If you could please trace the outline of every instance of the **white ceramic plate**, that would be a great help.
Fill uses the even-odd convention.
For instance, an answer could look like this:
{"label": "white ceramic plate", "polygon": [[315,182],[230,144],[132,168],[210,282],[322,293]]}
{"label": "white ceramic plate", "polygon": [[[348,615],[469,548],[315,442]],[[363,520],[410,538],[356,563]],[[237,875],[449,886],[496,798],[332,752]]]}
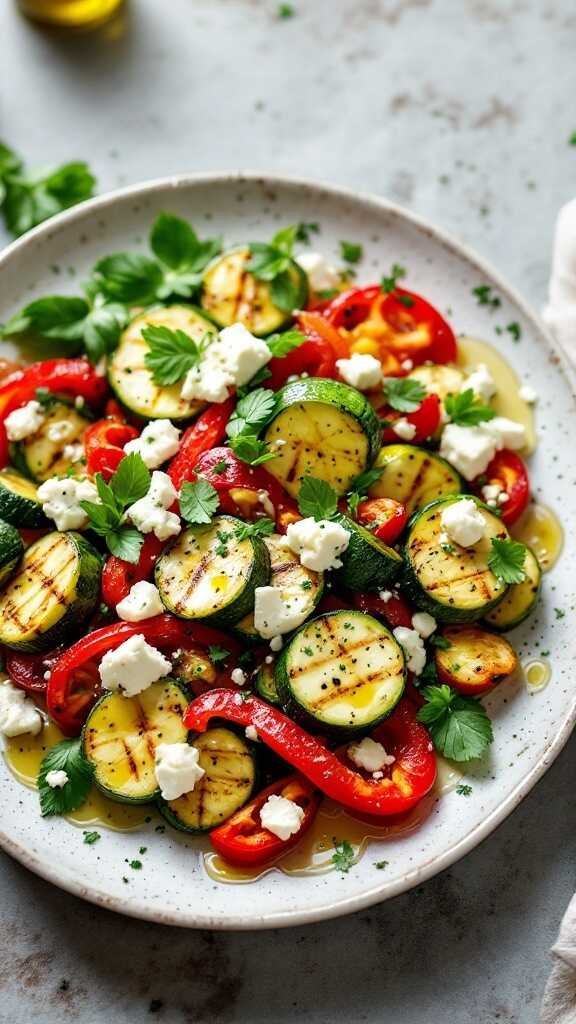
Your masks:
{"label": "white ceramic plate", "polygon": [[[530,695],[522,685],[498,690],[489,700],[497,737],[486,765],[474,771],[472,798],[466,799],[451,791],[441,798],[424,824],[413,833],[373,847],[346,876],[335,872],[305,877],[286,876],[275,869],[249,885],[217,884],[204,872],[201,843],[168,830],[156,836],[151,823],[136,834],[107,832],[95,847],[84,845],[79,830],[64,820],[39,818],[36,794],[16,782],[1,762],[2,799],[0,843],[12,855],[40,876],[83,898],[130,915],[178,925],[222,929],[246,929],[299,924],[348,913],[396,895],[439,872],[475,847],[513,810],[557,756],[570,734],[576,715],[575,691],[572,679],[572,617],[556,618],[554,609],[572,607],[576,574],[576,455],[571,374],[562,357],[527,306],[494,271],[466,249],[411,214],[384,201],[305,182],[244,174],[172,178],[135,187],[96,199],[62,215],[10,246],[0,257],[0,322],[38,294],[73,291],[99,256],[119,250],[142,247],[154,216],[165,209],[190,219],[201,234],[223,233],[227,242],[268,238],[280,226],[299,221],[320,221],[319,248],[337,260],[340,238],[364,243],[365,255],[358,280],[379,279],[394,261],[409,268],[408,284],[449,314],[456,331],[495,341],[518,372],[537,387],[540,398],[537,412],[540,444],[530,466],[536,494],[561,513],[566,537],[563,557],[546,579],[540,611],[512,637],[523,660],[543,648],[550,649],[553,673],[549,686],[539,694]],[[481,283],[491,284],[503,300],[497,315],[475,302],[470,289]],[[139,844],[147,845],[143,868],[124,883],[125,860],[135,857]],[[494,334],[495,324],[517,321],[522,325],[522,342]],[[385,871],[376,870],[373,861],[384,858],[389,862]]]}

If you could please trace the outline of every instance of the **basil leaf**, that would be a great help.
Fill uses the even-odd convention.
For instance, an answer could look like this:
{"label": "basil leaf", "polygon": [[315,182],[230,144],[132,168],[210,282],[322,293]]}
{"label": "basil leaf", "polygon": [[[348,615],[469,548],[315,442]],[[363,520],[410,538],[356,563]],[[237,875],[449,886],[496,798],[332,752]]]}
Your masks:
{"label": "basil leaf", "polygon": [[157,289],[161,284],[163,275],[160,265],[142,254],[118,253],[99,260],[94,269],[94,274],[100,288],[109,298],[132,305],[146,305],[154,301]]}
{"label": "basil leaf", "polygon": [[318,520],[328,519],[336,513],[338,500],[335,491],[325,481],[306,475],[302,480],[298,497],[299,510],[304,517],[312,517]]}

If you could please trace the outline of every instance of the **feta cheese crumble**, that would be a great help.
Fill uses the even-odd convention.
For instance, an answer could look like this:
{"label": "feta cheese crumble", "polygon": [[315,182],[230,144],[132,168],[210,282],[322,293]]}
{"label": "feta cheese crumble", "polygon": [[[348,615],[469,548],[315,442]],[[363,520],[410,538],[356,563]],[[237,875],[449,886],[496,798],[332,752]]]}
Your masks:
{"label": "feta cheese crumble", "polygon": [[380,772],[382,768],[389,766],[395,762],[395,758],[387,753],[383,745],[369,737],[364,737],[359,743],[351,744],[347,749],[347,754],[350,760],[357,766],[369,773]]}
{"label": "feta cheese crumble", "polygon": [[503,448],[520,449],[524,446],[526,439],[525,427],[521,424],[504,417],[496,417],[477,426],[462,426],[449,422],[443,430],[440,446],[440,455],[452,464],[466,480],[471,480],[484,473],[497,451]]}
{"label": "feta cheese crumble", "polygon": [[314,251],[310,251],[299,254],[295,258],[299,266],[306,272],[311,289],[316,292],[331,290],[339,287],[340,281],[340,277],[335,267],[327,261],[321,253]]}
{"label": "feta cheese crumble", "polygon": [[245,735],[247,739],[253,742],[258,742],[258,734],[256,728],[252,725],[248,725],[245,729]]}
{"label": "feta cheese crumble", "polygon": [[128,622],[138,622],[162,613],[164,609],[157,586],[147,581],[139,581],[132,586],[128,595],[116,605],[116,611],[119,618]]}
{"label": "feta cheese crumble", "polygon": [[519,397],[528,404],[535,404],[538,400],[538,394],[532,386],[528,384],[525,384],[520,387],[519,392]]}
{"label": "feta cheese crumble", "polygon": [[28,733],[35,735],[39,733],[43,725],[43,719],[40,713],[26,693],[13,685],[9,680],[0,684],[0,731],[4,736],[13,737]]}
{"label": "feta cheese crumble", "polygon": [[185,377],[181,392],[182,397],[186,400],[197,400],[221,403],[229,397],[230,389],[246,384],[272,357],[269,346],[262,340],[255,337],[242,323],[236,323],[223,329],[205,350],[199,365],[192,368]]}
{"label": "feta cheese crumble", "polygon": [[155,753],[155,774],[163,800],[174,800],[194,790],[196,784],[206,773],[199,763],[200,751],[186,742],[169,744],[165,743],[157,745]]}
{"label": "feta cheese crumble", "polygon": [[246,674],[241,668],[237,667],[231,673],[231,679],[234,684],[241,687],[245,685],[246,681]]}
{"label": "feta cheese crumble", "polygon": [[79,442],[77,443],[72,443],[65,445],[63,452],[64,458],[69,460],[70,462],[75,463],[82,461],[85,457],[85,452],[84,445]]}
{"label": "feta cheese crumble", "polygon": [[344,358],[336,361],[336,366],[343,380],[348,384],[361,391],[365,391],[377,388],[382,383],[382,369],[380,361],[370,354],[353,353],[350,358]]}
{"label": "feta cheese crumble", "polygon": [[42,503],[44,514],[55,522],[57,530],[62,531],[82,529],[88,525],[89,518],[79,504],[82,500],[99,503],[98,493],[94,484],[86,478],[67,477],[67,478],[53,478],[46,481],[39,486],[37,491],[38,497]]}
{"label": "feta cheese crumble", "polygon": [[526,434],[525,427],[520,423],[504,417],[497,416],[490,420],[485,422],[481,427],[489,436],[493,438],[497,450],[504,448],[509,448],[513,450],[518,450],[522,448],[526,441]]}
{"label": "feta cheese crumble", "polygon": [[463,498],[448,505],[441,513],[441,525],[451,541],[462,547],[470,547],[477,543],[485,534],[486,522],[482,513],[473,500],[469,498]]}
{"label": "feta cheese crumble", "polygon": [[180,519],[175,513],[168,511],[177,498],[178,494],[169,476],[161,471],[153,471],[148,493],[142,498],[127,509],[125,516],[143,533],[153,532],[160,541],[165,540],[180,533],[181,528]]}
{"label": "feta cheese crumble", "polygon": [[[290,600],[286,592],[272,586],[264,586],[255,588],[254,603],[254,623],[256,630],[262,638],[272,640],[270,646],[274,651],[282,647],[281,635],[292,631],[302,624],[309,614],[309,607],[305,600]],[[273,644],[276,638],[280,638],[280,645]]]}
{"label": "feta cheese crumble", "polygon": [[471,389],[475,395],[484,402],[489,402],[496,392],[496,385],[492,376],[488,368],[485,364],[481,363],[477,367],[462,383],[460,391]]}
{"label": "feta cheese crumble", "polygon": [[416,426],[408,421],[405,417],[401,417],[392,424],[392,431],[403,440],[407,441],[411,441],[416,434]]}
{"label": "feta cheese crumble", "polygon": [[284,797],[273,794],[268,797],[266,802],[262,807],[260,813],[261,825],[284,842],[300,830],[304,817],[304,811],[298,804]]}
{"label": "feta cheese crumble", "polygon": [[69,438],[74,431],[72,424],[64,420],[56,421],[49,424],[47,432],[48,438],[51,442],[57,444]]}
{"label": "feta cheese crumble", "polygon": [[501,485],[498,482],[493,484],[486,484],[481,489],[481,493],[484,500],[489,507],[496,507],[503,492]]}
{"label": "feta cheese crumble", "polygon": [[134,696],[142,692],[155,682],[167,675],[171,670],[171,664],[162,653],[148,643],[141,634],[137,634],[124,641],[118,648],[106,652],[100,663],[99,670],[102,687],[107,690],[118,691],[127,697]]}
{"label": "feta cheese crumble", "polygon": [[387,590],[383,590],[378,593],[379,599],[386,603],[392,599],[393,595],[392,591]]}
{"label": "feta cheese crumble", "polygon": [[169,419],[160,419],[148,423],[144,428],[140,436],[128,442],[124,447],[124,451],[128,454],[139,454],[147,467],[151,469],[157,468],[178,452],[180,432]]}
{"label": "feta cheese crumble", "polygon": [[437,629],[437,623],[435,618],[427,612],[418,612],[413,615],[411,620],[413,629],[415,629],[422,638],[425,639],[429,638]]}
{"label": "feta cheese crumble", "polygon": [[69,782],[69,777],[66,771],[62,770],[52,770],[46,774],[45,779],[48,786],[53,789],[58,788],[62,788]]}
{"label": "feta cheese crumble", "polygon": [[393,635],[402,648],[406,659],[407,668],[416,675],[420,675],[425,667],[426,659],[426,653],[422,637],[415,629],[411,629],[407,627],[400,626],[393,629]]}
{"label": "feta cheese crumble", "polygon": [[282,648],[283,644],[282,636],[280,635],[273,636],[271,640],[269,645],[271,650],[275,652],[279,652]]}
{"label": "feta cheese crumble", "polygon": [[38,401],[32,400],[20,408],[15,410],[8,415],[4,421],[8,440],[16,442],[24,439],[36,433],[43,423],[45,419],[45,413],[43,407]]}
{"label": "feta cheese crumble", "polygon": [[311,516],[288,526],[286,536],[287,544],[299,557],[301,564],[307,568],[320,572],[341,567],[342,563],[339,557],[347,548],[350,540],[350,535],[341,525],[327,520],[316,521]]}

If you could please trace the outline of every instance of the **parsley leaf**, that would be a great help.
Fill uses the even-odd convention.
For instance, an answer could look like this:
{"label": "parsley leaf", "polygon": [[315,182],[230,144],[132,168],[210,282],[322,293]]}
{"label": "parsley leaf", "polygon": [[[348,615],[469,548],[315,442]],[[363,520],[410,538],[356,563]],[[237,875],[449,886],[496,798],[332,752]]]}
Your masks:
{"label": "parsley leaf", "polygon": [[347,873],[353,865],[355,856],[354,849],[348,840],[339,840],[333,837],[333,844],[335,851],[331,858],[331,860],[335,868],[343,873]]}
{"label": "parsley leaf", "polygon": [[482,403],[475,394],[472,388],[468,388],[458,394],[448,394],[444,401],[446,413],[450,420],[454,423],[461,426],[474,426],[493,419],[495,415],[494,410]]}
{"label": "parsley leaf", "polygon": [[141,254],[118,253],[103,258],[95,265],[93,276],[100,290],[111,299],[133,305],[148,305],[155,300],[157,290],[162,280],[162,270],[158,263]]}
{"label": "parsley leaf", "polygon": [[524,566],[527,549],[525,545],[517,541],[492,538],[491,551],[487,560],[488,566],[497,578],[508,584],[515,584],[522,583],[526,578],[526,572]]}
{"label": "parsley leaf", "polygon": [[15,235],[21,235],[36,225],[62,211],[92,196],[96,182],[86,163],[79,161],[69,162],[57,168],[34,173],[26,173],[20,158],[5,145],[0,143],[0,203],[7,228]]}
{"label": "parsley leaf", "polygon": [[576,131],[574,131],[570,136],[568,140],[569,145],[574,146],[576,146]]}
{"label": "parsley leaf", "polygon": [[[50,749],[41,762],[38,777],[38,788],[42,816],[68,813],[80,807],[85,801],[92,784],[93,774],[93,765],[83,757],[81,739],[66,739]],[[47,774],[53,771],[65,771],[69,779],[62,788],[51,788],[46,781]]]}
{"label": "parsley leaf", "polygon": [[89,845],[93,845],[101,839],[101,834],[96,831],[84,831],[83,834],[84,838],[83,840],[84,844]]}
{"label": "parsley leaf", "polygon": [[149,346],[145,356],[145,365],[151,372],[153,381],[160,386],[170,386],[177,383],[193,368],[199,365],[203,354],[213,337],[207,333],[199,342],[180,329],[174,330],[164,325],[152,325],[142,330],[142,336]]}
{"label": "parsley leaf", "polygon": [[268,444],[264,441],[258,438],[255,434],[242,433],[230,438],[229,445],[238,458],[250,465],[254,466],[263,464],[279,456],[277,452],[270,451]]}
{"label": "parsley leaf", "polygon": [[406,269],[402,266],[395,263],[392,266],[388,276],[384,276],[381,280],[381,288],[384,293],[391,293],[397,288],[399,280],[405,278],[406,274]]}
{"label": "parsley leaf", "polygon": [[146,495],[149,489],[151,477],[150,472],[144,463],[140,455],[135,452],[124,457],[119,464],[117,469],[110,479],[110,488],[117,503],[124,508],[134,503]]}
{"label": "parsley leaf", "polygon": [[378,481],[384,472],[383,468],[375,467],[365,471],[353,480],[350,490],[347,495],[347,502],[349,511],[354,519],[356,516],[359,504],[366,498],[368,489]]}
{"label": "parsley leaf", "polygon": [[478,305],[487,306],[492,310],[493,310],[501,306],[501,302],[500,298],[492,293],[492,287],[489,285],[479,285],[472,289],[472,294],[477,298]]}
{"label": "parsley leaf", "polygon": [[124,457],[107,484],[100,473],[96,473],[95,480],[100,502],[80,501],[80,507],[88,514],[90,528],[105,539],[108,548],[114,555],[132,563],[137,562],[144,537],[137,529],[123,525],[123,516],[126,508],[142,498],[148,492],[151,478],[150,473],[139,454],[133,453]]}
{"label": "parsley leaf", "polygon": [[230,650],[218,645],[208,645],[208,653],[211,661],[215,664],[225,661],[231,654]]}
{"label": "parsley leaf", "polygon": [[298,505],[300,513],[305,517],[312,517],[318,521],[328,519],[337,512],[337,496],[333,489],[325,481],[306,475],[302,480],[298,497]]}
{"label": "parsley leaf", "polygon": [[482,704],[476,699],[458,694],[446,684],[438,686],[427,686],[421,691],[426,701],[417,713],[417,719],[427,726],[436,749],[447,758],[461,762],[465,762],[481,756],[493,740],[492,725]]}
{"label": "parsley leaf", "polygon": [[254,276],[258,280],[269,282],[271,286],[271,294],[272,300],[282,311],[291,312],[295,307],[298,296],[298,286],[292,275],[292,256],[294,244],[298,230],[298,225],[292,225],[277,232],[270,244],[262,243],[250,243],[250,249],[251,257],[246,267]]}
{"label": "parsley leaf", "polygon": [[383,380],[384,395],[388,404],[395,410],[405,413],[411,413],[417,410],[426,396],[426,389],[420,381],[410,378],[388,377]]}
{"label": "parsley leaf", "polygon": [[522,330],[521,325],[517,322],[510,322],[504,329],[511,335],[512,339],[516,342],[520,341],[522,334]]}
{"label": "parsley leaf", "polygon": [[342,240],[340,243],[341,256],[344,261],[351,264],[357,264],[362,259],[363,253],[363,246],[357,243],[353,243]]}
{"label": "parsley leaf", "polygon": [[180,493],[180,511],[183,518],[191,524],[209,524],[216,512],[219,504],[218,492],[209,482],[203,479],[198,479],[195,483],[185,482],[182,486]]}
{"label": "parsley leaf", "polygon": [[218,238],[201,241],[187,221],[168,213],[161,213],[153,225],[150,236],[150,245],[153,252],[164,267],[164,279],[157,292],[157,297],[161,300],[173,295],[189,298],[200,283],[202,272],[207,265],[222,250],[222,239]]}
{"label": "parsley leaf", "polygon": [[297,329],[293,329],[285,332],[274,334],[265,339],[273,357],[278,358],[283,357],[293,350],[297,348],[306,341],[305,335]]}
{"label": "parsley leaf", "polygon": [[465,784],[459,784],[456,788],[456,793],[459,795],[467,796],[471,795],[472,791],[472,786]]}
{"label": "parsley leaf", "polygon": [[440,634],[433,634],[430,639],[431,644],[437,648],[442,650],[446,650],[452,648],[452,644],[450,640],[444,636]]}
{"label": "parsley leaf", "polygon": [[320,231],[320,226],[318,222],[301,222],[297,224],[295,238],[296,240],[305,244],[311,244],[311,234],[318,234]]}
{"label": "parsley leaf", "polygon": [[276,396],[271,390],[260,388],[249,393],[238,402],[226,428],[228,436],[234,438],[241,434],[254,435],[267,424],[273,413],[276,402]]}
{"label": "parsley leaf", "polygon": [[281,3],[278,7],[278,17],[284,20],[292,18],[295,14],[295,10],[293,6],[288,3]]}
{"label": "parsley leaf", "polygon": [[131,563],[136,563],[139,558],[140,552],[144,539],[143,535],[135,528],[131,527],[123,527],[106,532],[106,543],[109,550],[112,554],[121,559]]}
{"label": "parsley leaf", "polygon": [[259,537],[268,536],[275,531],[275,524],[270,518],[263,517],[250,523],[241,523],[235,530],[235,538],[239,541],[254,537]]}

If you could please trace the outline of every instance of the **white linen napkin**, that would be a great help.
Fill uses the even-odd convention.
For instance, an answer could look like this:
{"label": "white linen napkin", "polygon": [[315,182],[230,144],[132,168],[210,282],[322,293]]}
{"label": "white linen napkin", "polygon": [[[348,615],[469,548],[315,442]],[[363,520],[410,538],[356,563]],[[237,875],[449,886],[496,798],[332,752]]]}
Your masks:
{"label": "white linen napkin", "polygon": [[[569,358],[576,363],[576,198],[560,209],[556,227],[548,303],[543,311],[543,319]],[[572,899],[562,921],[558,938],[551,951],[554,959],[551,973],[545,991],[541,1014],[541,1024],[576,1024],[576,894]]]}

